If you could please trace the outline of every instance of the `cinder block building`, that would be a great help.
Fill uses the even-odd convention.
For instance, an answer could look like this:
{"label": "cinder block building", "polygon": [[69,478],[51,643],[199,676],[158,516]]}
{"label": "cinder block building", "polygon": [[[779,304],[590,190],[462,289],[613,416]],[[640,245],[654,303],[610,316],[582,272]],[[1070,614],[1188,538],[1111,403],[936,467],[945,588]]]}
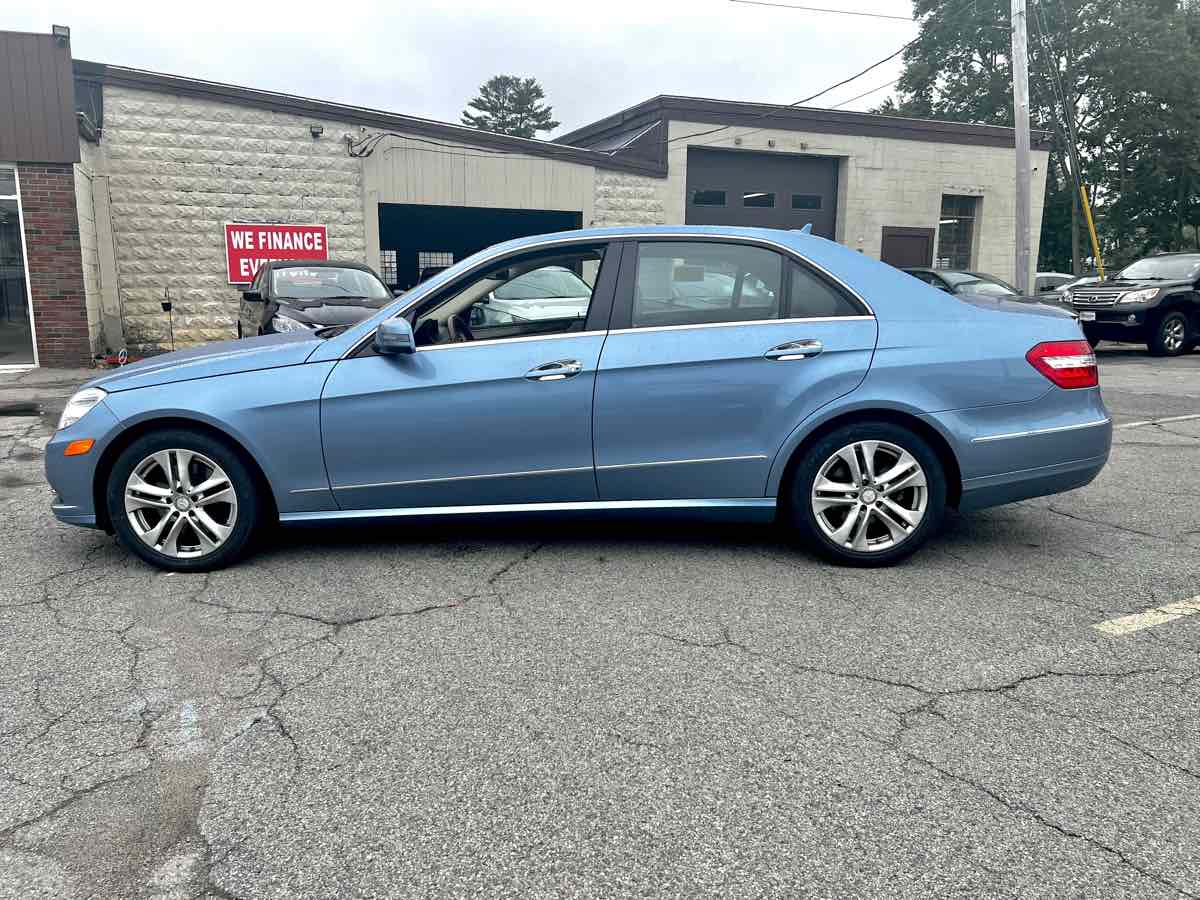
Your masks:
{"label": "cinder block building", "polygon": [[[763,104],[660,96],[548,142],[515,138],[405,115],[70,58],[69,35],[8,35],[3,40],[37,47],[55,73],[55,89],[26,94],[10,121],[0,121],[0,221],[5,311],[24,305],[25,319],[0,317],[0,365],[81,365],[96,354],[125,350],[134,355],[235,336],[240,287],[226,270],[225,225],[236,223],[324,226],[330,258],[366,261],[397,287],[409,287],[426,266],[443,265],[510,237],[589,226],[687,223],[803,227],[894,264],[971,268],[1013,278],[1015,144],[1012,129]],[[1038,233],[1045,182],[1047,135],[1034,134],[1033,235]]]}

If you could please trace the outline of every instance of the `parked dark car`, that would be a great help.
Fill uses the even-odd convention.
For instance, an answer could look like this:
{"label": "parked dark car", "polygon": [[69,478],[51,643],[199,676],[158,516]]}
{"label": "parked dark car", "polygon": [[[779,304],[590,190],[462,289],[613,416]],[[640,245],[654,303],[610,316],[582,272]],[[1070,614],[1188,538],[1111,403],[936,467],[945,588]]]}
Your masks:
{"label": "parked dark car", "polygon": [[952,294],[1001,298],[1012,300],[1022,296],[1016,288],[994,276],[972,271],[923,268],[904,268],[905,272],[928,284]]}
{"label": "parked dark car", "polygon": [[352,262],[328,261],[274,261],[263,264],[247,291],[243,292],[239,310],[238,337],[295,331],[309,331],[332,326],[349,326],[362,320],[394,300],[394,294],[368,265]]}
{"label": "parked dark car", "polygon": [[1101,340],[1145,343],[1153,356],[1176,356],[1193,350],[1200,335],[1200,253],[1171,253],[1144,258],[1129,265],[1112,278],[1092,285],[1071,288],[1069,292],[1072,307],[1079,318],[1086,337],[1094,347]]}

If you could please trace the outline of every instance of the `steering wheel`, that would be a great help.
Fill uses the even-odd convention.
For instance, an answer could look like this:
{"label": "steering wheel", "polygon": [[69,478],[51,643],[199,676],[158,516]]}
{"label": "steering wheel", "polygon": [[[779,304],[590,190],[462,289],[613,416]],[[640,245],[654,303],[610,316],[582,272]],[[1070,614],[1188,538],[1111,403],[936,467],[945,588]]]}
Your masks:
{"label": "steering wheel", "polygon": [[451,343],[459,343],[474,341],[474,336],[466,317],[461,314],[457,314],[450,317],[447,321],[447,331]]}

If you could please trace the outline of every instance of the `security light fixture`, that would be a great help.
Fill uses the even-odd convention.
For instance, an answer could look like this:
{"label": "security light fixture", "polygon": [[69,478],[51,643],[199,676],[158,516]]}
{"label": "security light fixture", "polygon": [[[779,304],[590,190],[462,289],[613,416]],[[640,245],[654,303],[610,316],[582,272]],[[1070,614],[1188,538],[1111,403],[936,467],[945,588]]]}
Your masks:
{"label": "security light fixture", "polygon": [[52,25],[51,33],[59,46],[65,46],[70,41],[70,27],[61,25]]}
{"label": "security light fixture", "polygon": [[323,126],[320,124],[314,123],[309,125],[310,134],[314,140],[318,139],[323,133]]}

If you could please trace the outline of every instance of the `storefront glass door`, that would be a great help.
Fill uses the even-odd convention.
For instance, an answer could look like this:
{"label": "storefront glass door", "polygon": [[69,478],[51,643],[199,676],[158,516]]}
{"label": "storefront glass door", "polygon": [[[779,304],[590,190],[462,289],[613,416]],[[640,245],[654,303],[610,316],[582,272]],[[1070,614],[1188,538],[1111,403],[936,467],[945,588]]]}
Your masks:
{"label": "storefront glass door", "polygon": [[0,164],[0,367],[35,364],[34,339],[27,281],[19,194],[15,169]]}

